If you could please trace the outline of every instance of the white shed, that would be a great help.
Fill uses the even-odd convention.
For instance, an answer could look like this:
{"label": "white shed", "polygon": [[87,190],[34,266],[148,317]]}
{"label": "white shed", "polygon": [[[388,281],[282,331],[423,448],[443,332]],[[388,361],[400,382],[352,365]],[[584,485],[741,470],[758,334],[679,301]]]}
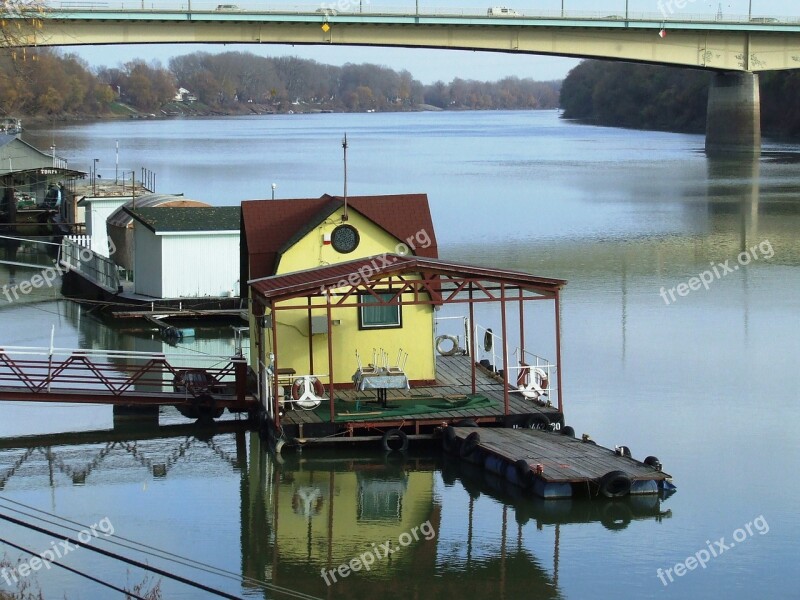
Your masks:
{"label": "white shed", "polygon": [[111,214],[121,206],[131,201],[133,196],[86,196],[79,200],[77,205],[85,209],[84,215],[87,233],[90,237],[92,251],[105,257],[109,257],[109,240],[107,232],[106,221]]}
{"label": "white shed", "polygon": [[231,297],[239,290],[240,230],[240,206],[228,207],[167,207],[130,209],[124,208],[134,219],[134,279],[135,293],[156,298]]}

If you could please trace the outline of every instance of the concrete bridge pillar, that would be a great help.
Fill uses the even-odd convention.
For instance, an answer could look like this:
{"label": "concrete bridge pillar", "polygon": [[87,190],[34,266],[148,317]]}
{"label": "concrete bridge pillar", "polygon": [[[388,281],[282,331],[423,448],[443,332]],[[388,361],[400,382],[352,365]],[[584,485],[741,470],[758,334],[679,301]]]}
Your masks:
{"label": "concrete bridge pillar", "polygon": [[707,155],[715,156],[734,155],[760,155],[761,138],[760,117],[760,99],[758,74],[750,72],[717,72],[713,77],[709,92],[707,108],[706,140],[705,147]]}

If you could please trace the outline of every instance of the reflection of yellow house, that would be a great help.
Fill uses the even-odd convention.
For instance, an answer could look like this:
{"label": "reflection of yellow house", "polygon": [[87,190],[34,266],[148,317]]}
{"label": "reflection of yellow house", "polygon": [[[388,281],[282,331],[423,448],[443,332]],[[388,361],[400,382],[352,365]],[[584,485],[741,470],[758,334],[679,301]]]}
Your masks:
{"label": "reflection of yellow house", "polygon": [[[436,259],[438,253],[427,197],[423,194],[349,197],[346,206],[343,198],[326,196],[316,199],[304,199],[244,202],[242,206],[242,283],[276,275],[283,275],[374,256],[374,267],[381,267],[387,254],[406,254]],[[395,364],[401,354],[406,355],[405,372],[413,383],[435,379],[433,308],[430,304],[389,305],[376,302],[376,298],[389,299],[395,295],[390,284],[359,295],[359,306],[349,310],[338,310],[330,323],[334,329],[329,354],[328,317],[323,297],[310,299],[307,310],[278,311],[276,332],[272,332],[272,314],[266,310],[267,335],[261,340],[253,340],[251,362],[256,367],[259,360],[268,363],[275,336],[280,339],[279,368],[292,370],[297,374],[316,374],[326,383],[332,366],[336,384],[348,384],[357,366],[356,350],[364,363],[372,362],[376,352],[385,351],[390,364]],[[357,273],[343,273],[342,286],[333,286],[327,291],[332,298],[345,294],[343,288],[354,283],[361,276]],[[242,294],[250,293],[243,287]]]}
{"label": "reflection of yellow house", "polygon": [[[330,564],[334,566],[389,540],[395,548],[400,535],[429,521],[433,505],[433,472],[407,472],[402,469],[393,470],[365,468],[353,471],[328,471],[300,470],[293,472],[291,484],[284,483],[277,490],[278,515],[275,534],[282,558],[287,561],[308,561],[320,568]],[[422,533],[418,533],[419,541],[411,543],[407,551],[399,551],[392,557],[393,561],[402,561],[404,553],[409,558],[415,545],[428,543]],[[380,565],[384,572],[390,565]]]}

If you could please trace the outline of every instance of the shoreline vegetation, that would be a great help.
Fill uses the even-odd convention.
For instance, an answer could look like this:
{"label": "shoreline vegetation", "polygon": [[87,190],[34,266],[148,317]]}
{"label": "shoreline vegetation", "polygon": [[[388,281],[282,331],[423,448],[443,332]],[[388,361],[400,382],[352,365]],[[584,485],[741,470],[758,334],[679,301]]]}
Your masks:
{"label": "shoreline vegetation", "polygon": [[458,79],[425,85],[413,78],[410,73],[368,63],[333,66],[294,57],[267,58],[244,52],[213,54],[199,52],[171,58],[168,67],[142,61],[132,61],[114,68],[102,67],[94,68],[75,55],[52,49],[27,51],[24,57],[5,55],[0,57],[0,112],[39,125],[57,122],[132,118],[187,117],[340,112],[390,112],[435,110],[558,109],[560,81],[539,81],[509,77],[492,82]]}
{"label": "shoreline vegetation", "polygon": [[[706,71],[678,67],[592,60],[585,60],[569,72],[561,86],[560,103],[564,118],[592,125],[683,133],[701,133],[705,131],[708,92],[712,74]],[[800,140],[800,71],[793,70],[760,73],[760,85],[762,134],[777,139]]]}

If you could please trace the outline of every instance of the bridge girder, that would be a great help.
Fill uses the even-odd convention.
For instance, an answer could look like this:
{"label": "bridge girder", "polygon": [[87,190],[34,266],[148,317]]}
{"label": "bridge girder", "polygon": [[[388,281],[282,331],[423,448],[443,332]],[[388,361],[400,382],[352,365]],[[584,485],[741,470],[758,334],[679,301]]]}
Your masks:
{"label": "bridge girder", "polygon": [[[555,26],[533,24],[527,19],[504,19],[412,17],[374,18],[367,16],[331,16],[314,14],[258,15],[248,14],[246,18],[227,14],[223,20],[212,14],[170,14],[170,18],[154,18],[105,15],[109,18],[48,15],[24,37],[28,46],[56,46],[165,43],[346,45],[471,50],[620,60],[724,71],[764,71],[800,68],[800,27],[740,28],[681,28],[669,23],[664,37],[660,37],[661,23],[631,22],[573,26],[563,22]],[[324,31],[322,25],[327,22],[329,29]]]}

